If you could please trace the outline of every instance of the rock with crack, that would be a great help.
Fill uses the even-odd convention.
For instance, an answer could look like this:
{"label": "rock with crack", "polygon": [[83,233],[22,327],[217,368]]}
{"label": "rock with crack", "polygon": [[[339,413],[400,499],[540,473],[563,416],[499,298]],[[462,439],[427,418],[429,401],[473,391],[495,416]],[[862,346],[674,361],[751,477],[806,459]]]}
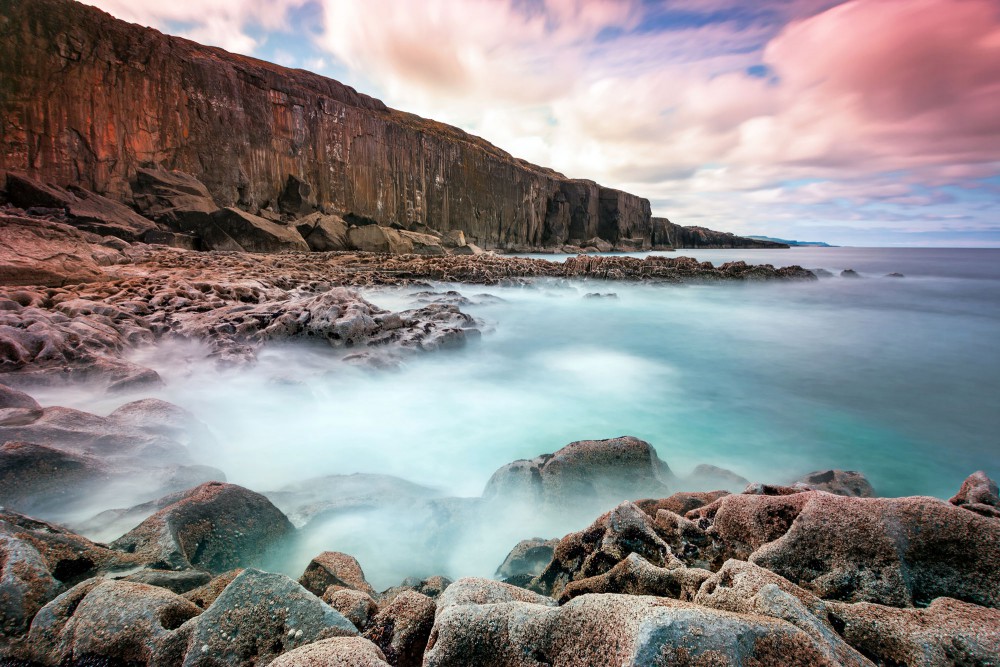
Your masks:
{"label": "rock with crack", "polygon": [[236,485],[211,482],[177,495],[176,500],[155,513],[135,528],[112,543],[113,549],[134,554],[168,569],[201,568],[213,573],[221,573],[233,568],[254,564],[271,548],[295,530],[286,517],[263,496]]}

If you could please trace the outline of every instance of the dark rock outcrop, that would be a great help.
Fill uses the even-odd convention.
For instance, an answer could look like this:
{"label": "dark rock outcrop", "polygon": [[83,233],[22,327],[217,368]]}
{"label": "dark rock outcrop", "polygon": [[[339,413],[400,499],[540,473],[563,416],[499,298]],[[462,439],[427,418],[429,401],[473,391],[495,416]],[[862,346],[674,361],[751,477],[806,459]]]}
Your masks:
{"label": "dark rock outcrop", "polygon": [[167,569],[201,568],[216,573],[255,563],[274,544],[294,530],[287,518],[263,496],[235,485],[211,482],[179,495],[176,500],[154,514],[112,544],[115,549],[142,556],[145,560],[161,564]]}
{"label": "dark rock outcrop", "polygon": [[665,218],[653,217],[651,221],[651,242],[654,249],[663,248],[672,248],[676,249],[687,248],[715,248],[719,249],[740,248],[757,248],[774,249],[789,248],[787,244],[739,236],[726,232],[720,232],[697,226],[682,226],[671,222]]}
{"label": "dark rock outcrop", "polygon": [[288,69],[119,21],[99,10],[66,0],[1,1],[0,13],[6,20],[0,28],[0,115],[7,119],[0,148],[0,169],[24,171],[34,178],[62,186],[73,185],[124,201],[131,199],[131,185],[138,171],[154,163],[189,173],[204,183],[218,205],[256,211],[272,207],[297,215],[317,205],[355,213],[383,225],[430,226],[442,231],[463,230],[470,241],[481,247],[560,245],[570,239],[651,239],[649,201],[584,180],[575,180],[515,158],[481,139],[452,127],[395,110],[342,84],[305,71]]}

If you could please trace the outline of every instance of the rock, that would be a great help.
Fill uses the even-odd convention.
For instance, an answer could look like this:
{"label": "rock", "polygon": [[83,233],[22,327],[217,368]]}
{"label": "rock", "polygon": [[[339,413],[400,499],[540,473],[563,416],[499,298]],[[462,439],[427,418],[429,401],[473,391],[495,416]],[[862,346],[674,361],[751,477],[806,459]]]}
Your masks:
{"label": "rock", "polygon": [[615,293],[598,293],[588,293],[584,295],[584,298],[589,299],[618,299],[618,295]]}
{"label": "rock", "polygon": [[238,575],[205,611],[182,626],[159,646],[156,665],[164,667],[182,664],[186,667],[214,667],[218,665],[247,666],[266,665],[283,653],[326,638],[357,635],[356,629],[346,618],[286,576],[247,569]]}
{"label": "rock", "polygon": [[840,277],[845,278],[851,278],[853,279],[862,277],[855,270],[851,269],[846,269],[841,271]]}
{"label": "rock", "polygon": [[33,412],[41,413],[41,406],[31,396],[19,390],[0,384],[0,410],[15,409],[24,409]]}
{"label": "rock", "polygon": [[377,594],[367,582],[361,567],[357,560],[351,556],[343,553],[326,551],[313,558],[300,578],[299,583],[308,590],[318,596],[325,594],[332,586],[335,592],[341,588],[347,588],[360,591],[372,597]]}
{"label": "rock", "polygon": [[112,664],[156,664],[159,644],[186,621],[199,615],[202,611],[190,602],[164,589],[139,583],[91,579],[76,586],[46,605],[35,617],[28,638],[33,659],[48,665],[73,664],[86,657],[98,665],[97,658]]}
{"label": "rock", "polygon": [[341,637],[320,641],[294,650],[284,654],[271,663],[269,667],[389,667],[385,657],[376,645],[366,639],[358,637]]}
{"label": "rock", "polygon": [[555,549],[552,560],[538,577],[530,584],[530,588],[546,595],[558,598],[570,582],[592,577],[606,573],[632,553],[638,554],[654,565],[673,567],[682,565],[672,554],[670,548],[657,533],[652,519],[635,505],[629,502],[624,502],[613,510],[598,518],[592,525],[580,532],[569,534],[561,540]]}
{"label": "rock", "polygon": [[156,230],[145,233],[143,237],[143,242],[149,244],[155,244],[175,248],[187,250],[197,250],[201,249],[200,239],[196,236],[192,234]]}
{"label": "rock", "polygon": [[468,243],[456,247],[451,250],[451,254],[459,256],[477,256],[482,255],[486,252],[482,248],[472,243]]}
{"label": "rock", "polygon": [[979,514],[990,517],[1000,518],[1000,492],[998,492],[998,485],[982,471],[977,471],[964,480],[959,492],[949,500],[951,504],[968,509]]}
{"label": "rock", "polygon": [[771,617],[789,622],[814,639],[817,647],[832,664],[860,667],[871,667],[872,663],[843,640],[829,614],[826,603],[774,573],[747,562],[731,560],[726,562],[720,570],[705,581],[693,601],[703,606],[742,614]]}
{"label": "rock", "polygon": [[893,272],[888,274],[884,277],[891,278],[905,278],[904,274],[897,272]]}
{"label": "rock", "polygon": [[652,217],[651,221],[652,229],[652,244],[654,249],[707,248],[717,248],[721,249],[736,248],[766,248],[770,249],[789,248],[786,244],[758,239],[736,236],[730,233],[720,232],[697,226],[682,226],[671,222],[665,218]]}
{"label": "rock", "polygon": [[844,639],[879,665],[906,665],[912,667],[927,667],[995,664],[1000,643],[1000,611],[962,602],[945,597],[941,597],[932,601],[926,609],[900,609],[868,603],[849,604],[832,602],[826,604],[830,620]]}
{"label": "rock", "polygon": [[296,217],[308,214],[316,209],[316,202],[311,184],[289,173],[284,189],[278,198],[278,205],[281,212]]}
{"label": "rock", "polygon": [[[0,285],[13,286],[26,286],[35,285],[56,287],[100,280],[103,274],[90,245],[91,239],[71,227],[57,223],[0,215]],[[0,346],[9,346],[13,343],[0,341]]]}
{"label": "rock", "polygon": [[108,415],[107,420],[119,426],[154,436],[167,437],[186,445],[194,443],[210,443],[215,440],[207,426],[189,411],[176,405],[160,399],[148,398],[124,404]]}
{"label": "rock", "polygon": [[[729,554],[750,551],[749,560],[778,574],[822,598],[854,602],[868,601],[893,606],[925,604],[942,595],[986,606],[1000,606],[1000,526],[998,522],[932,498],[850,498],[818,492],[807,492],[788,496],[728,496],[718,501],[710,533],[723,542]],[[688,517],[712,514],[711,506],[689,513]]]}
{"label": "rock", "polygon": [[678,492],[666,498],[658,499],[644,499],[635,501],[635,505],[652,518],[656,518],[658,511],[663,509],[682,516],[688,512],[708,505],[729,494],[729,492],[720,490],[709,492]]}
{"label": "rock", "polygon": [[351,248],[348,238],[348,225],[340,216],[316,212],[299,219],[295,223],[297,230],[307,243],[310,250],[319,252],[336,251],[343,251]]}
{"label": "rock", "polygon": [[63,590],[63,584],[54,578],[50,572],[48,564],[35,547],[11,534],[0,522],[0,637],[16,637],[25,634],[32,619],[41,608]]}
{"label": "rock", "polygon": [[493,474],[483,493],[483,497],[503,501],[522,501],[534,506],[542,504],[556,507],[583,506],[592,509],[600,509],[629,499],[667,495],[667,483],[672,477],[669,467],[659,459],[651,445],[630,435],[613,439],[571,443],[554,454],[546,454],[531,460],[516,461],[501,468]]}
{"label": "rock", "polygon": [[436,613],[439,614],[450,607],[470,605],[490,605],[511,602],[519,602],[545,606],[557,606],[556,601],[549,597],[515,586],[493,580],[473,577],[465,577],[457,580],[443,592],[437,601]]}
{"label": "rock", "polygon": [[614,251],[625,252],[638,252],[650,249],[650,244],[647,239],[639,238],[619,238],[614,246]]}
{"label": "rock", "polygon": [[[199,230],[208,248],[223,250],[241,250],[260,253],[277,252],[289,250],[309,251],[309,247],[295,228],[280,225],[250,214],[236,208],[228,207],[213,212],[211,217],[213,225]],[[234,241],[237,247],[231,247]]]}
{"label": "rock", "polygon": [[727,469],[707,464],[700,464],[680,483],[684,489],[691,491],[705,491],[721,489],[731,491],[742,490],[750,482],[743,477]]}
{"label": "rock", "polygon": [[25,209],[41,206],[61,210],[67,223],[84,231],[104,236],[113,236],[129,241],[140,240],[144,234],[157,228],[155,223],[118,202],[77,187],[68,190],[51,184],[44,184],[22,175],[7,173],[7,191],[9,200],[15,205]]}
{"label": "rock", "polygon": [[606,573],[569,582],[563,590],[559,598],[560,605],[580,595],[596,593],[620,593],[632,595],[649,595],[686,600],[693,600],[701,584],[713,574],[705,569],[683,567],[677,564],[670,568],[657,567],[638,554],[632,552]]}
{"label": "rock", "polygon": [[434,601],[428,597],[412,591],[406,591],[397,596],[371,619],[363,636],[378,646],[388,662],[396,667],[419,667],[422,663],[424,651],[432,628],[434,624],[436,606]]}
{"label": "rock", "polygon": [[413,242],[396,230],[376,225],[366,225],[358,227],[350,227],[348,231],[348,238],[352,248],[366,252],[394,254],[408,254],[413,252]]}
{"label": "rock", "polygon": [[467,240],[464,231],[454,229],[446,232],[441,238],[440,242],[443,247],[453,249],[467,245]]}
{"label": "rock", "polygon": [[828,649],[789,622],[765,617],[741,615],[697,606],[667,598],[608,594],[579,596],[557,609],[518,602],[498,604],[452,606],[439,613],[424,658],[425,667],[443,667],[485,664],[497,667],[524,667],[540,665],[641,665],[651,667],[692,664],[731,665],[812,665],[833,667],[840,664],[828,658]]}
{"label": "rock", "polygon": [[868,480],[862,473],[855,471],[827,470],[810,473],[800,478],[793,486],[801,486],[806,489],[826,491],[837,495],[859,497],[875,497],[875,492]]}
{"label": "rock", "polygon": [[392,601],[395,597],[404,592],[411,591],[419,593],[433,599],[438,599],[445,590],[454,583],[451,579],[439,575],[423,579],[408,577],[399,585],[383,591],[379,597],[380,605],[384,605]]}
{"label": "rock", "polygon": [[366,629],[370,620],[378,611],[378,605],[370,595],[357,590],[346,588],[338,588],[331,586],[322,596],[323,601],[346,617],[357,628],[362,631]]}
{"label": "rock", "polygon": [[580,244],[586,247],[594,248],[598,252],[606,253],[613,251],[613,245],[609,242],[603,239],[595,237]]}
{"label": "rock", "polygon": [[119,578],[118,580],[149,585],[166,589],[178,594],[186,593],[208,584],[211,580],[211,575],[206,572],[197,570],[178,571],[153,569],[144,569]]}
{"label": "rock", "polygon": [[539,575],[551,560],[555,549],[559,543],[558,539],[545,540],[540,537],[520,541],[506,557],[496,572],[496,576],[505,579],[521,575],[529,575],[533,577]]}
{"label": "rock", "polygon": [[0,504],[20,511],[40,515],[54,515],[64,511],[66,506],[85,500],[97,484],[105,483],[110,474],[107,467],[96,457],[74,454],[43,445],[14,441],[9,441],[0,446]]}
{"label": "rock", "polygon": [[188,491],[181,498],[152,515],[131,531],[111,544],[113,548],[138,555],[163,565],[167,569],[203,568],[213,573],[220,573],[233,568],[253,564],[278,542],[289,535],[294,529],[286,517],[263,496],[235,485],[210,482]]}
{"label": "rock", "polygon": [[398,234],[411,243],[411,253],[423,256],[443,256],[446,254],[440,239],[432,235],[403,230],[399,230]]}
{"label": "rock", "polygon": [[133,199],[139,211],[148,217],[180,233],[194,234],[211,224],[211,215],[219,208],[204,184],[189,174],[179,171],[170,171],[157,167],[148,168],[142,167],[136,169],[131,188]]}
{"label": "rock", "polygon": [[830,278],[835,277],[833,273],[825,269],[819,268],[814,268],[809,270],[819,278]]}
{"label": "rock", "polygon": [[206,609],[210,606],[233,580],[243,572],[243,568],[236,568],[213,578],[207,583],[184,593],[183,596],[201,608]]}

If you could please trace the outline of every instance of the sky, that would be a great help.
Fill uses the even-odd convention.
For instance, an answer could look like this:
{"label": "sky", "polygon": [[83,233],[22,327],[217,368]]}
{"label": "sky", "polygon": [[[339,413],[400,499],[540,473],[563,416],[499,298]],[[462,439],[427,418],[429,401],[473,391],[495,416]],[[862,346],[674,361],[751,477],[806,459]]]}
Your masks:
{"label": "sky", "polygon": [[649,198],[654,213],[684,225],[846,245],[1000,246],[1000,0],[405,0],[89,0],[115,16],[226,49],[338,79],[397,108],[459,126],[516,155],[576,178],[587,178]]}

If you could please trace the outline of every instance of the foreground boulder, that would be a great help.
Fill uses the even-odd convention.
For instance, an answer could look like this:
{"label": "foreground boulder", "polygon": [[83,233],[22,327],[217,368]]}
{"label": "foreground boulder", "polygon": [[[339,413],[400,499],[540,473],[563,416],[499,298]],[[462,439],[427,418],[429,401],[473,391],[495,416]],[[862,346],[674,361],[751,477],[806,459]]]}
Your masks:
{"label": "foreground boulder", "polygon": [[284,654],[271,663],[271,667],[389,667],[384,655],[375,644],[363,638],[357,637],[345,637],[322,640]]}
{"label": "foreground boulder", "polygon": [[256,563],[267,550],[295,530],[287,518],[263,496],[236,485],[212,482],[194,488],[144,521],[112,544],[113,548],[140,556],[170,569],[200,568],[215,573]]}
{"label": "foreground boulder", "polygon": [[214,667],[219,665],[246,667],[267,664],[283,653],[322,639],[357,635],[357,630],[346,618],[286,576],[247,569],[237,576],[202,614],[180,626],[178,630],[159,644],[157,666]]}
{"label": "foreground boulder", "polygon": [[398,595],[369,621],[364,636],[378,646],[388,662],[396,667],[418,667],[422,664],[424,651],[434,623],[436,606],[432,599],[422,594],[410,591],[406,591]]}
{"label": "foreground boulder", "polygon": [[87,660],[96,665],[101,658],[111,664],[157,664],[160,644],[186,621],[199,615],[202,611],[190,602],[164,589],[139,583],[90,579],[68,591],[44,607],[34,619],[28,639],[31,659],[46,665],[79,664]]}
{"label": "foreground boulder", "polygon": [[536,667],[540,665],[640,665],[654,667],[688,664],[736,665],[840,665],[829,658],[827,648],[787,621],[714,610],[664,598],[608,594],[580,596],[557,608],[519,602],[479,605],[456,605],[439,612],[423,662],[426,667],[464,666],[478,664],[500,667]]}
{"label": "foreground boulder", "polygon": [[649,443],[630,436],[605,440],[573,442],[553,454],[542,455],[531,460],[519,460],[502,467],[493,474],[483,493],[484,497],[503,502],[519,501],[533,506],[544,505],[556,508],[582,505],[591,509],[606,508],[622,501],[646,497],[661,497],[668,494],[667,483],[673,478],[669,467],[659,459],[654,449]]}

